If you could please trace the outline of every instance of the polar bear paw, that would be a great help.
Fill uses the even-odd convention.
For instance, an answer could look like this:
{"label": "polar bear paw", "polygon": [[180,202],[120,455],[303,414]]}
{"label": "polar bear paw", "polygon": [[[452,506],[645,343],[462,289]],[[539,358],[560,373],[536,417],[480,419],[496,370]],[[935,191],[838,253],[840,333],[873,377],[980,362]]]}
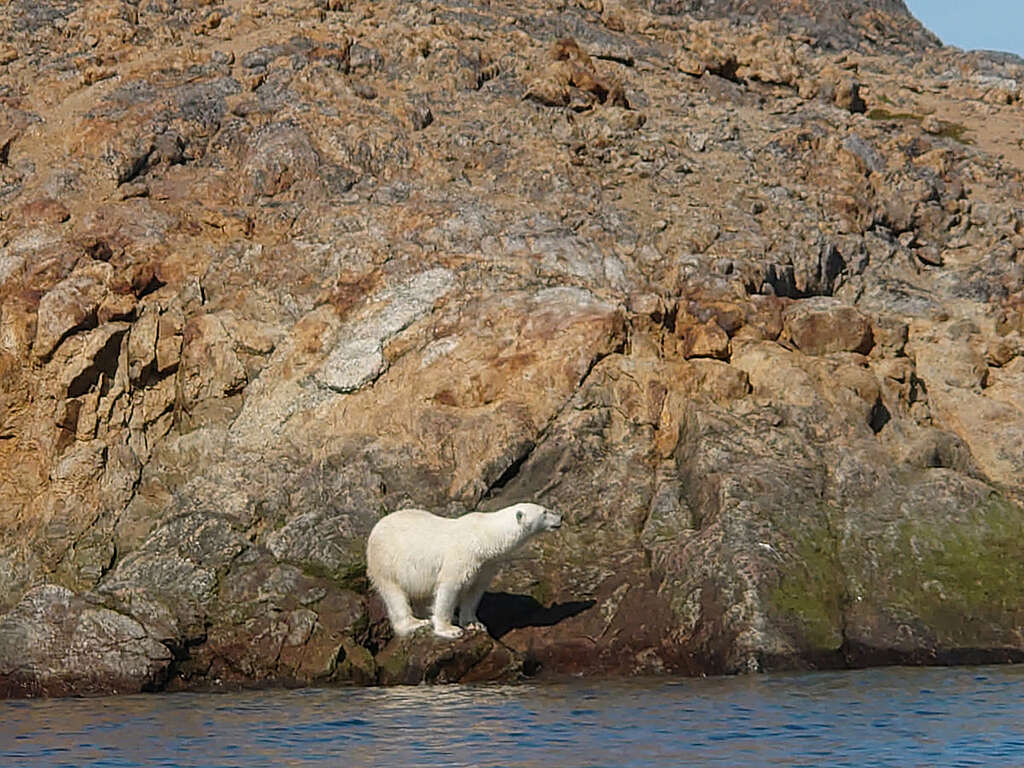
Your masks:
{"label": "polar bear paw", "polygon": [[449,624],[449,625],[434,626],[434,633],[436,636],[448,639],[455,639],[461,637],[463,634],[463,630],[455,625]]}
{"label": "polar bear paw", "polygon": [[407,636],[412,634],[422,628],[431,626],[431,621],[428,619],[418,619],[412,618],[393,629],[398,636]]}
{"label": "polar bear paw", "polygon": [[477,620],[473,620],[463,625],[463,628],[468,631],[475,632],[486,632],[487,630],[486,626]]}

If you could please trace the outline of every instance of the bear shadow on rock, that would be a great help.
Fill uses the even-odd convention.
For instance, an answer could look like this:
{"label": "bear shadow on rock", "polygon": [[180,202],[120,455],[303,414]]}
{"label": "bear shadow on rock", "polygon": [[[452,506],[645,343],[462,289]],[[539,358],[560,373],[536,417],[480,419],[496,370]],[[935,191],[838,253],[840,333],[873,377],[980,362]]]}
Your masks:
{"label": "bear shadow on rock", "polygon": [[478,616],[493,638],[499,639],[512,630],[529,627],[553,626],[568,618],[575,616],[593,607],[596,603],[594,599],[556,603],[547,608],[531,596],[498,592],[488,592],[483,595],[478,611]]}

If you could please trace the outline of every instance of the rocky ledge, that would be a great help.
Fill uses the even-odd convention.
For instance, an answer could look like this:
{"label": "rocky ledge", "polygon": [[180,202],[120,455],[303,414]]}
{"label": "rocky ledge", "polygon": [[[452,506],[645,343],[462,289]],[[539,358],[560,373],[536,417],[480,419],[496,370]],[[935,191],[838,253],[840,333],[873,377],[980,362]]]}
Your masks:
{"label": "rocky ledge", "polygon": [[[278,682],[408,683],[574,674],[730,673],[771,669],[1024,660],[1024,156],[1020,59],[943,48],[894,0],[794,3],[609,0],[378,2],[359,0],[10,0],[0,17],[0,695],[77,694]],[[424,635],[393,641],[378,601],[367,593],[363,552],[366,533],[385,512],[413,504],[452,515],[524,500],[556,507],[567,523],[506,567],[480,609],[489,630],[449,644]]]}

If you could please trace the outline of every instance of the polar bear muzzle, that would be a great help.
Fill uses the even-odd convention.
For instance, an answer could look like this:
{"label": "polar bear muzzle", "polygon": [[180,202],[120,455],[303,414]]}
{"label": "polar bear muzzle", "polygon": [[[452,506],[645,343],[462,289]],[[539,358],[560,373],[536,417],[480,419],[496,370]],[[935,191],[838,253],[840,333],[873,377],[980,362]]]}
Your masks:
{"label": "polar bear muzzle", "polygon": [[516,505],[512,509],[516,510],[516,521],[519,526],[533,534],[557,529],[561,527],[562,517],[559,513],[551,511],[540,505],[527,503]]}

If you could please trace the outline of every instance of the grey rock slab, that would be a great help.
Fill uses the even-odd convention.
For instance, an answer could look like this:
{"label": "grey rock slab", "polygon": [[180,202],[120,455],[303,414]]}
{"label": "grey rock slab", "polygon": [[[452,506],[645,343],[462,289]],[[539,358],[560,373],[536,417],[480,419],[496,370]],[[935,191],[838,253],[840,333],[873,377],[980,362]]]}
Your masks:
{"label": "grey rock slab", "polygon": [[384,344],[430,310],[436,300],[448,293],[454,283],[454,275],[449,269],[435,268],[417,275],[375,297],[365,313],[344,324],[337,333],[338,340],[317,375],[318,382],[339,393],[353,392],[376,380],[387,368],[383,353]]}
{"label": "grey rock slab", "polygon": [[122,557],[114,568],[99,584],[97,591],[140,619],[151,632],[162,638],[171,639],[201,631],[207,608],[215,596],[218,580],[234,558],[249,544],[226,520],[207,511],[200,511],[188,515],[172,518],[155,529],[139,548]]}
{"label": "grey rock slab", "polygon": [[153,639],[136,620],[107,608],[90,604],[64,587],[46,583],[29,591],[14,609],[0,618],[0,694],[55,695],[109,693],[132,693],[158,686],[171,660],[171,654],[167,647]]}
{"label": "grey rock slab", "polygon": [[319,379],[331,389],[340,393],[352,392],[375,380],[386,368],[381,342],[374,338],[359,338],[340,342],[332,351],[325,362]]}

